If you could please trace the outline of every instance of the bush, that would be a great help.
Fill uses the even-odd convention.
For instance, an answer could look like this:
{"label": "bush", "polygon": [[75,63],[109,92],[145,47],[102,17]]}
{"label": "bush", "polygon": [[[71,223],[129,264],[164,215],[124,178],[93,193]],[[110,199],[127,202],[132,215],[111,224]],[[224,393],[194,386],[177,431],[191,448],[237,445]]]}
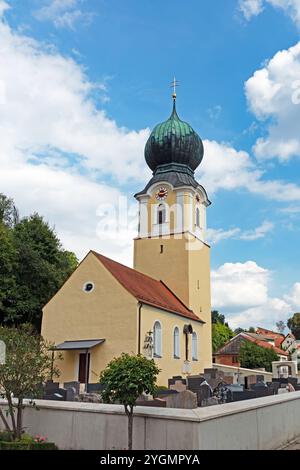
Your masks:
{"label": "bush", "polygon": [[34,443],[29,443],[21,441],[17,441],[9,442],[0,441],[0,450],[58,450],[57,446],[53,443],[52,442]]}
{"label": "bush", "polygon": [[4,442],[9,442],[13,441],[13,433],[8,431],[4,431],[0,432],[0,442],[6,441]]}

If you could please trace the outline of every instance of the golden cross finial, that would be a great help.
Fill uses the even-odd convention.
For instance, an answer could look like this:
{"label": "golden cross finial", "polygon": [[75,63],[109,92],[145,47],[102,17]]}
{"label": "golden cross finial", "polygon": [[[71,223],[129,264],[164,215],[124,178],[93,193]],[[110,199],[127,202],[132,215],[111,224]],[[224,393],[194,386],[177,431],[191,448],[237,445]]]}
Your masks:
{"label": "golden cross finial", "polygon": [[172,96],[175,101],[177,96],[176,91],[176,87],[179,86],[179,82],[176,79],[174,75],[174,78],[171,84],[171,88],[173,88],[173,94]]}

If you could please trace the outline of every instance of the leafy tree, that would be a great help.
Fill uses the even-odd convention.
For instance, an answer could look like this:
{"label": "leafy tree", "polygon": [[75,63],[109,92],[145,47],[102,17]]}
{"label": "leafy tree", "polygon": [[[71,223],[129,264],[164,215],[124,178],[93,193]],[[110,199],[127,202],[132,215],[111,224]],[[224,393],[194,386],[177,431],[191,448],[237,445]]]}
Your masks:
{"label": "leafy tree", "polygon": [[291,331],[297,340],[300,340],[300,313],[296,313],[288,320],[287,325],[288,327]]}
{"label": "leafy tree", "polygon": [[224,315],[219,313],[220,312],[215,310],[211,312],[212,324],[220,323],[220,324],[224,325],[225,323],[225,317]]}
{"label": "leafy tree", "polygon": [[[1,324],[13,325],[31,322],[39,331],[41,323],[42,308],[58,290],[77,265],[77,260],[74,254],[63,249],[53,229],[37,213],[16,223],[12,226],[1,224],[0,229],[0,245],[1,249],[0,262],[0,320]],[[9,219],[6,215],[5,220]]]}
{"label": "leafy tree", "polygon": [[278,360],[278,356],[273,349],[264,348],[248,341],[243,341],[240,348],[239,355],[239,361],[242,367],[251,369],[260,368],[264,368],[268,371],[272,371],[272,362]]}
{"label": "leafy tree", "polygon": [[234,331],[234,334],[237,335],[243,332],[245,332],[245,329],[244,329],[240,327],[238,329],[237,327]]}
{"label": "leafy tree", "polygon": [[13,227],[18,223],[19,219],[19,214],[17,209],[14,204],[13,200],[0,193],[0,223],[1,223],[8,227]]}
{"label": "leafy tree", "polygon": [[6,413],[0,409],[0,416],[7,431],[12,432],[14,439],[20,439],[23,429],[23,420],[24,398],[28,397],[33,398],[40,396],[41,389],[41,385],[52,376],[58,376],[59,372],[52,360],[52,356],[50,353],[50,345],[34,332],[31,325],[24,325],[18,328],[0,327],[0,340],[4,341],[6,348],[6,363],[0,366],[0,385],[1,395],[7,400],[8,406],[7,414],[11,417],[11,427],[6,418]]}
{"label": "leafy tree", "polygon": [[283,334],[286,327],[286,324],[282,321],[278,321],[276,324],[277,331],[282,334]]}
{"label": "leafy tree", "polygon": [[152,394],[155,394],[157,376],[160,371],[153,360],[150,360],[141,355],[129,355],[124,353],[118,358],[114,358],[100,375],[100,383],[105,387],[101,392],[103,400],[108,403],[119,403],[124,405],[125,411],[128,418],[128,448],[132,451],[133,419],[133,410],[138,398],[143,392]]}
{"label": "leafy tree", "polygon": [[225,324],[219,323],[213,323],[212,326],[212,344],[213,352],[217,351],[229,341],[234,335],[233,331]]}
{"label": "leafy tree", "polygon": [[248,330],[249,333],[256,333],[256,329],[254,327],[250,327]]}

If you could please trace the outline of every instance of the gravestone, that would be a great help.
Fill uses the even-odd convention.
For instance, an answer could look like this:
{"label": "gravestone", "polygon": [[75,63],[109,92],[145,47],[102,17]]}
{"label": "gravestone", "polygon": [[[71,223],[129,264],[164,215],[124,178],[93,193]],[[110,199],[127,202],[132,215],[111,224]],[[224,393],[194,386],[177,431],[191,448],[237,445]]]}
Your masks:
{"label": "gravestone", "polygon": [[278,390],[280,386],[279,382],[271,382],[266,384],[268,384],[269,391],[270,390],[273,395],[277,395],[278,394]]}
{"label": "gravestone", "polygon": [[188,377],[187,382],[187,389],[196,393],[199,390],[201,383],[205,381],[205,378],[202,376],[198,375],[196,376],[192,376]]}
{"label": "gravestone", "polygon": [[209,398],[203,401],[202,406],[206,406],[206,407],[210,406],[214,406],[219,404],[218,398],[216,397],[212,397],[210,398]]}
{"label": "gravestone", "polygon": [[288,384],[289,382],[292,386],[293,384],[294,389],[297,386],[298,382],[298,378],[296,377],[288,377]]}
{"label": "gravestone", "polygon": [[80,382],[76,381],[72,381],[74,382],[68,382],[64,383],[64,387],[66,390],[70,389],[70,388],[75,390],[75,394],[78,395],[79,395],[80,391]]}
{"label": "gravestone", "polygon": [[102,399],[100,395],[96,393],[82,393],[75,397],[74,401],[78,402],[91,403],[103,403]]}
{"label": "gravestone", "polygon": [[200,386],[198,391],[197,392],[198,405],[201,406],[205,406],[205,404],[206,400],[207,400],[213,396],[213,391],[211,387],[207,382],[208,381],[203,381]]}
{"label": "gravestone", "polygon": [[66,401],[74,401],[76,396],[78,396],[78,392],[77,394],[75,387],[68,387],[66,390]]}
{"label": "gravestone", "polygon": [[251,389],[253,385],[254,386],[257,382],[257,376],[255,375],[251,375],[247,377],[247,389]]}
{"label": "gravestone", "polygon": [[44,398],[46,400],[62,401],[66,401],[66,399],[67,393],[65,389],[58,388],[56,389],[51,390],[53,391],[48,391],[48,393],[45,393]]}
{"label": "gravestone", "polygon": [[174,395],[168,396],[166,400],[167,406],[167,408],[190,409],[194,409],[197,408],[197,394],[187,390],[181,392]]}
{"label": "gravestone", "polygon": [[182,379],[178,379],[171,382],[170,380],[169,383],[169,388],[170,390],[174,390],[178,392],[181,392],[186,390],[187,388],[186,381]]}

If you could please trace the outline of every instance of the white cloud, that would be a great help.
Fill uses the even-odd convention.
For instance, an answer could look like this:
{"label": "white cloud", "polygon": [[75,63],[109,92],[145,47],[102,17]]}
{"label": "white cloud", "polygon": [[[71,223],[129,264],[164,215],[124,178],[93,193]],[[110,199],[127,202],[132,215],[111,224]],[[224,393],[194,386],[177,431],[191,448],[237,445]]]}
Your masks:
{"label": "white cloud", "polygon": [[209,229],[206,230],[206,235],[208,243],[212,244],[216,244],[220,242],[221,241],[234,238],[234,239],[239,238],[240,232],[241,232],[240,228],[233,228],[228,230],[207,228]]}
{"label": "white cloud", "polygon": [[5,1],[4,0],[0,0],[0,18],[2,17],[5,12],[6,11],[11,8],[10,7],[9,4]]}
{"label": "white cloud", "polygon": [[264,179],[264,175],[263,171],[258,169],[246,151],[239,151],[224,143],[219,143],[215,141],[210,141],[204,140],[205,156],[201,165],[197,171],[196,176],[200,182],[204,185],[210,195],[222,189],[231,191],[238,189],[246,189],[251,193],[260,195],[273,200],[287,202],[300,200],[300,187],[294,184],[285,181]]}
{"label": "white cloud", "polygon": [[264,237],[273,230],[274,226],[274,224],[268,221],[264,221],[260,226],[253,230],[243,231],[245,232],[241,233],[240,237],[242,240],[253,241]]}
{"label": "white cloud", "polygon": [[247,20],[250,20],[254,16],[258,15],[264,10],[264,5],[268,4],[275,8],[281,9],[300,27],[300,0],[239,0],[239,8],[242,13]]}
{"label": "white cloud", "polygon": [[213,308],[218,309],[225,314],[230,326],[234,328],[240,327],[247,328],[251,326],[264,326],[268,328],[275,328],[277,321],[281,320],[286,321],[291,315],[291,313],[300,309],[300,283],[296,283],[292,288],[290,293],[280,298],[271,296],[270,292],[271,272],[267,269],[261,267],[251,260],[244,263],[227,263],[212,272],[212,292]]}
{"label": "white cloud", "polygon": [[291,313],[300,312],[300,283],[298,282],[299,283],[295,283],[290,293],[285,296],[285,300],[290,303],[291,307],[292,305]]}
{"label": "white cloud", "polygon": [[250,20],[253,16],[256,16],[260,14],[263,10],[263,0],[240,0],[239,3],[239,8],[242,13],[246,19],[246,20]]}
{"label": "white cloud", "polygon": [[252,261],[244,263],[227,263],[223,265],[216,270],[212,272],[212,286],[213,306],[222,309],[223,307],[236,309],[247,308],[257,306],[267,301],[268,295],[267,296],[269,274],[268,270],[262,268]]}
{"label": "white cloud", "polygon": [[34,16],[41,21],[52,21],[56,28],[66,27],[70,29],[74,29],[75,25],[80,22],[80,24],[89,24],[93,17],[93,14],[90,12],[83,12],[79,7],[80,3],[82,3],[82,0],[48,0],[47,4],[41,7],[41,8],[34,12]]}
{"label": "white cloud", "polygon": [[233,228],[228,230],[218,229],[213,229],[209,228],[206,232],[208,242],[211,244],[216,244],[223,240],[230,239],[238,239],[248,241],[253,241],[265,237],[268,233],[272,231],[274,227],[273,223],[266,221],[264,221],[260,226],[254,229],[250,230],[243,231],[239,228]]}
{"label": "white cloud", "polygon": [[298,125],[300,117],[300,42],[288,49],[277,52],[273,58],[265,64],[263,68],[256,71],[250,79],[246,82],[245,87],[246,95],[250,108],[258,119],[263,120],[272,119],[268,126],[268,135],[257,140],[254,149],[256,156],[261,159],[267,159],[275,157],[282,161],[288,160],[294,156],[300,156],[300,139]]}

